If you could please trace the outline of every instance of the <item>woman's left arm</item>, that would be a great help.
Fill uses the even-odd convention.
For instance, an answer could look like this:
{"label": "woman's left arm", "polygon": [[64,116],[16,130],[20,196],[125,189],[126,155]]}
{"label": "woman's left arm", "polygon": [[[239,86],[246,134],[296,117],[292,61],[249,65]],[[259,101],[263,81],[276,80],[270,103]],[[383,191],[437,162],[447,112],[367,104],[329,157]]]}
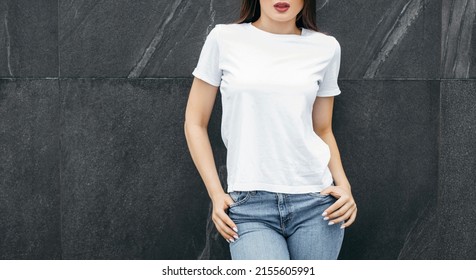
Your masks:
{"label": "woman's left arm", "polygon": [[329,97],[317,97],[314,104],[312,116],[313,124],[313,128],[316,134],[329,146],[331,157],[328,166],[334,179],[335,185],[326,188],[321,191],[321,194],[330,194],[337,198],[337,201],[324,211],[323,215],[325,220],[329,220],[332,224],[336,224],[342,221],[346,221],[343,225],[343,227],[349,227],[355,220],[357,212],[357,207],[351,192],[351,186],[345,174],[341,160],[340,154],[332,129],[332,119],[334,100],[334,96]]}

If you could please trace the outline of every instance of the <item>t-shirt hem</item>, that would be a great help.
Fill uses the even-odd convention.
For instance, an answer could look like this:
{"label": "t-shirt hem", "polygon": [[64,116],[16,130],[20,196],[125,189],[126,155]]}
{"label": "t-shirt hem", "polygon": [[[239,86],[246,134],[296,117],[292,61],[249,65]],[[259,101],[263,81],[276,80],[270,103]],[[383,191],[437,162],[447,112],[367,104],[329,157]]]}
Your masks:
{"label": "t-shirt hem", "polygon": [[321,97],[325,97],[336,96],[340,94],[342,92],[339,90],[334,90],[330,91],[326,91],[318,92],[316,96]]}
{"label": "t-shirt hem", "polygon": [[192,73],[192,75],[216,87],[218,87],[219,86],[221,81],[218,81],[212,78],[208,75],[202,72],[196,68]]}
{"label": "t-shirt hem", "polygon": [[296,185],[292,186],[286,185],[280,185],[265,183],[237,183],[232,185],[228,185],[227,193],[234,191],[267,191],[279,193],[289,193],[298,194],[314,192],[319,192],[325,188],[332,185],[334,181],[330,181],[320,185]]}

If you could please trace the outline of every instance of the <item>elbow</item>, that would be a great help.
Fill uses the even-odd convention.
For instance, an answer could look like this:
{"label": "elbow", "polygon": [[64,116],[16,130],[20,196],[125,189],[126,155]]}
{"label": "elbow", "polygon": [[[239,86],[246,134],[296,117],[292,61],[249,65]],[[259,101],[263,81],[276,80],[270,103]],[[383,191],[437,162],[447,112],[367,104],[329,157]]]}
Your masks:
{"label": "elbow", "polygon": [[201,130],[206,131],[208,130],[208,126],[207,124],[193,123],[185,121],[184,122],[184,133],[186,138],[190,133],[192,133],[197,130]]}
{"label": "elbow", "polygon": [[329,134],[333,134],[332,127],[333,126],[328,126],[324,127],[316,127],[314,128],[314,132],[319,136],[321,137]]}

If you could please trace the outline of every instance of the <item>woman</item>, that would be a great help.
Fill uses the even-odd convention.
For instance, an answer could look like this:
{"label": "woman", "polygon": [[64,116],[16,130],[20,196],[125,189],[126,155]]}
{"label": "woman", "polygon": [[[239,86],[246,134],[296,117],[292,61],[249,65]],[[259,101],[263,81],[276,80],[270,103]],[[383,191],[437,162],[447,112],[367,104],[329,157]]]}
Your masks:
{"label": "woman", "polygon": [[[343,169],[338,148],[331,128],[334,96],[341,93],[337,83],[340,64],[340,45],[334,37],[318,32],[315,22],[315,0],[243,0],[241,8],[241,17],[239,21],[231,24],[217,24],[209,33],[203,46],[197,66],[193,72],[194,77],[185,114],[185,134],[192,158],[205,184],[213,205],[212,219],[218,231],[229,243],[232,259],[337,259],[343,239],[345,227],[350,226],[356,218],[357,208],[351,192],[351,188]],[[227,152],[227,195],[220,184],[207,132],[207,126],[219,86],[221,90],[223,111],[221,133]]]}

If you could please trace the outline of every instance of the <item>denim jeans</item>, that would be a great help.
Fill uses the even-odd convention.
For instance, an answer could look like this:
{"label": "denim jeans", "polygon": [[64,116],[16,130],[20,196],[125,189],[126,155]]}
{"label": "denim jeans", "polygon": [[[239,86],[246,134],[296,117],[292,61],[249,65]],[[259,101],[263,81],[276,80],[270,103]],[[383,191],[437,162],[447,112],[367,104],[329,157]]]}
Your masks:
{"label": "denim jeans", "polygon": [[239,238],[229,244],[230,251],[232,259],[241,260],[267,259],[294,260],[334,260],[338,257],[344,237],[344,229],[339,228],[345,221],[332,225],[328,225],[329,220],[323,220],[322,212],[337,200],[333,195],[323,195],[318,192],[299,194],[288,194],[263,191],[234,191],[229,194],[234,201],[227,210],[229,216],[237,226]]}

